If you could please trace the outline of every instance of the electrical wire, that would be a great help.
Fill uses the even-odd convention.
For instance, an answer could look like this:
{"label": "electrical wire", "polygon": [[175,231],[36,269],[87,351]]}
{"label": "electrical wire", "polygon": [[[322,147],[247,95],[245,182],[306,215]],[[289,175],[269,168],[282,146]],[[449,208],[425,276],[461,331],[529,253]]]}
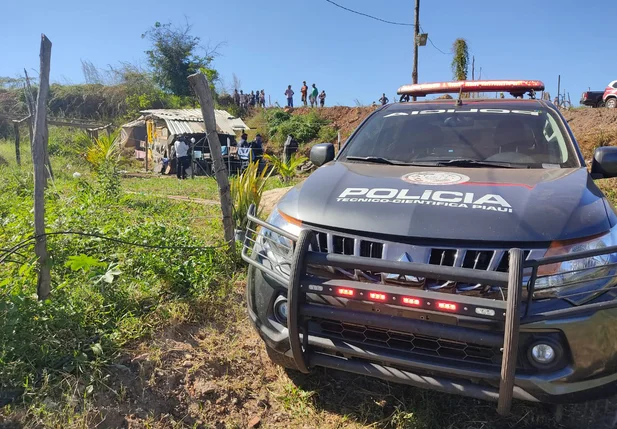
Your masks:
{"label": "electrical wire", "polygon": [[[433,42],[430,37],[427,36],[427,38],[430,43],[436,50],[445,55],[449,55],[452,53],[450,52],[445,52],[436,46]],[[425,33],[420,24],[419,28],[422,33]]]}
{"label": "electrical wire", "polygon": [[334,2],[335,1],[329,0],[325,0],[329,3],[340,8],[353,13],[373,19],[382,22],[393,25],[406,26],[416,27],[414,26],[416,25],[409,23],[405,23],[389,21],[364,13],[348,8]]}
{"label": "electrical wire", "polygon": [[[410,23],[406,23],[396,22],[385,20],[381,18],[351,9],[341,5],[331,0],[325,0],[335,6],[347,11],[382,22],[393,25],[406,26],[415,27],[415,25]],[[432,40],[427,35],[427,38],[431,45],[439,52],[445,55],[449,55],[452,53],[445,52],[436,46]],[[418,29],[424,33],[420,25]]]}
{"label": "electrical wire", "polygon": [[441,53],[445,55],[449,55],[452,53],[442,51],[442,50],[437,47],[430,38],[431,37],[427,37],[428,39],[428,40],[435,49]]}

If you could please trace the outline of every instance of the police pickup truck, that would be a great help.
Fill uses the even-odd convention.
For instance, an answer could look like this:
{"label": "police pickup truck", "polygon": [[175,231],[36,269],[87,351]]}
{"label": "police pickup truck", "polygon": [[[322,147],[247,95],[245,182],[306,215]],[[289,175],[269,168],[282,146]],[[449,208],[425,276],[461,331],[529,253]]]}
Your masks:
{"label": "police pickup truck", "polygon": [[[540,81],[463,81],[401,86],[398,94],[418,97],[441,93],[458,94],[452,99],[389,104],[375,111],[357,128],[337,155],[332,144],[318,144],[311,149],[311,161],[319,167],[305,182],[286,193],[266,222],[256,217],[254,206],[249,212],[250,225],[243,245],[243,257],[249,264],[247,294],[248,312],[274,363],[306,373],[315,367],[325,367],[440,391],[496,401],[498,413],[508,413],[513,399],[559,404],[598,400],[573,414],[576,427],[612,427],[617,407],[609,396],[617,391],[617,215],[594,181],[617,176],[617,147],[598,147],[589,172],[574,136],[557,107],[534,96],[545,87]],[[483,99],[466,97],[468,92],[509,92],[515,98]]]}

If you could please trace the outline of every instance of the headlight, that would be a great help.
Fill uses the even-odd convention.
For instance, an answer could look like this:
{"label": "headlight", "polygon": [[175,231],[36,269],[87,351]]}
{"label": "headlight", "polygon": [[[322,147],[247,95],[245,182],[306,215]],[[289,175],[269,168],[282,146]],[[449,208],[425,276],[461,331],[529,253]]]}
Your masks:
{"label": "headlight", "polygon": [[[264,257],[264,263],[269,262],[272,268],[286,275],[289,275],[290,260],[293,253],[293,242],[288,238],[274,232],[263,226],[259,232],[257,243],[260,247],[260,252]],[[268,223],[281,229],[295,236],[299,236],[301,230],[304,229],[300,221],[290,217],[276,209],[275,209],[267,220]]]}
{"label": "headlight", "polygon": [[[538,277],[535,283],[534,298],[560,298],[565,299],[576,305],[581,304],[593,298],[607,288],[615,286],[617,280],[615,276],[617,259],[617,253],[608,253],[592,257],[570,260],[560,263],[548,265],[543,265],[538,268]],[[546,253],[545,257],[572,254],[586,251],[599,250],[617,245],[617,231],[613,228],[609,233],[580,240],[574,240],[562,242],[554,242]]]}

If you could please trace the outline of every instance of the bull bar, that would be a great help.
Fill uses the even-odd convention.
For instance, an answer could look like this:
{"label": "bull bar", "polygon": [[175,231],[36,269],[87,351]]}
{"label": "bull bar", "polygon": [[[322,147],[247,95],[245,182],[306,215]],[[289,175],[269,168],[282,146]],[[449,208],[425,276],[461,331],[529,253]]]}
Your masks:
{"label": "bull bar", "polygon": [[[529,315],[538,270],[541,266],[617,252],[617,246],[525,261],[522,249],[514,248],[509,250],[509,272],[502,272],[410,262],[392,261],[359,256],[317,252],[311,250],[312,229],[304,229],[297,236],[257,218],[255,205],[251,205],[247,215],[249,224],[242,248],[242,259],[287,287],[288,316],[287,325],[291,354],[299,370],[307,374],[310,367],[319,366],[378,378],[408,385],[497,402],[497,412],[503,416],[509,413],[513,398],[535,402],[540,400],[514,384],[521,320],[527,323],[567,316],[575,316],[590,311],[617,307],[617,300],[607,301]],[[400,368],[401,359],[397,356],[380,353],[347,344],[344,352],[326,339],[309,335],[308,322],[312,318],[326,318],[349,323],[368,324],[378,328],[433,335],[447,339],[494,347],[503,347],[500,371],[478,371],[458,369],[456,375],[498,382],[499,387],[484,386],[472,382],[414,373]],[[353,311],[343,308],[316,305],[305,300],[307,293],[334,296],[338,287],[352,288],[368,299],[368,292],[377,289],[393,300],[384,304],[401,305],[401,297],[411,294],[405,286],[364,283],[359,281],[321,279],[307,274],[307,266],[333,267],[393,273],[443,280],[489,284],[508,288],[506,301],[494,301],[479,297],[451,294],[422,290],[413,290],[413,295],[422,299],[422,306],[413,310],[432,310],[431,305],[444,299],[457,305],[458,316],[470,316],[503,328],[503,333],[493,330],[481,330],[464,326],[450,325],[392,315]],[[292,244],[288,276],[256,260],[250,252],[251,244],[256,245],[259,226],[290,240]],[[314,347],[334,353],[364,360],[347,359],[314,351]],[[525,312],[521,311],[521,302],[525,286],[527,290]],[[430,362],[418,362],[420,368],[431,370]],[[523,270],[532,270],[528,280],[524,282]],[[489,310],[480,312],[475,309]]]}

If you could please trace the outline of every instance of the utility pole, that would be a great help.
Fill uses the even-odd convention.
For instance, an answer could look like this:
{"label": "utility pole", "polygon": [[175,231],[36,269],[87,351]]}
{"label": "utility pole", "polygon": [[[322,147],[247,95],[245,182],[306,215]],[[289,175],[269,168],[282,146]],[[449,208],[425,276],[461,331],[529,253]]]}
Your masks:
{"label": "utility pole", "polygon": [[[415,0],[415,13],[414,36],[414,57],[413,61],[412,84],[418,84],[418,48],[419,26],[419,14],[420,0]],[[413,101],[416,101],[416,96],[413,96]]]}
{"label": "utility pole", "polygon": [[[475,56],[472,56],[472,81],[475,81]],[[472,93],[472,97],[475,98],[479,97],[478,96],[478,93]]]}

